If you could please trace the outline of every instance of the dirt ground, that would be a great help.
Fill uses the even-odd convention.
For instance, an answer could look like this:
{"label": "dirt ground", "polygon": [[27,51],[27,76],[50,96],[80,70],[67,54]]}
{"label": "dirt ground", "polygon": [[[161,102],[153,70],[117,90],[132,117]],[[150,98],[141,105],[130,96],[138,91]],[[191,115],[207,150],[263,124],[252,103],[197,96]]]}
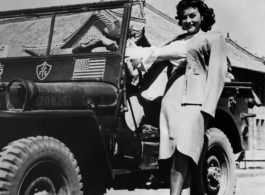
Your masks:
{"label": "dirt ground", "polygon": [[[235,195],[264,195],[265,193],[265,169],[249,169],[243,170],[245,169],[239,169],[241,170],[237,170],[237,184],[236,191]],[[124,190],[116,191],[111,189],[107,193],[107,195],[125,195],[123,194],[130,195],[169,195],[169,189],[149,190],[140,190],[130,191]]]}
{"label": "dirt ground", "polygon": [[236,195],[264,195],[265,193],[265,169],[249,169],[245,170],[241,170],[237,171],[237,180]]}

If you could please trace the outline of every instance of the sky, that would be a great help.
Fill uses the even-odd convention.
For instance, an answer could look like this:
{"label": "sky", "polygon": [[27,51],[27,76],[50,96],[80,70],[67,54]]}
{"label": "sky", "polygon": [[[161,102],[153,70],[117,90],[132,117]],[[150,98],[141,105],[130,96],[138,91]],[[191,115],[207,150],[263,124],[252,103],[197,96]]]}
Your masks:
{"label": "sky", "polygon": [[[239,45],[255,55],[255,54],[259,57],[265,56],[265,0],[205,0],[206,4],[210,7],[214,9],[216,16],[216,23],[212,29],[222,31],[226,36],[228,32],[231,39],[237,42]],[[57,6],[58,5],[75,4],[93,2],[97,2],[101,0],[0,0],[1,4],[0,11],[13,10],[32,8],[39,7]],[[176,14],[175,6],[180,0],[146,0],[146,2],[152,5],[159,10],[168,15],[174,18]]]}

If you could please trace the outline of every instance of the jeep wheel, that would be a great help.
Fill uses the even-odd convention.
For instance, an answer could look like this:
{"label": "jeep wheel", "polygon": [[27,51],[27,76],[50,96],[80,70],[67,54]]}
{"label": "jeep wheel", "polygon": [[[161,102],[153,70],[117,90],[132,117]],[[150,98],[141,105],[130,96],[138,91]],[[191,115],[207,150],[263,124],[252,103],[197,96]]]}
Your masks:
{"label": "jeep wheel", "polygon": [[[236,181],[235,172],[235,161],[233,152],[230,144],[228,139],[223,132],[215,128],[210,128],[206,133],[207,138],[206,143],[208,144],[208,150],[204,149],[200,160],[197,173],[197,177],[193,178],[193,186],[195,194],[220,195],[233,195],[235,191],[235,185]],[[207,147],[207,145],[203,147]]]}
{"label": "jeep wheel", "polygon": [[73,155],[66,146],[54,138],[48,137],[32,137],[25,139],[21,139],[13,142],[4,148],[0,154],[0,195],[4,194],[7,195],[70,195],[79,195],[83,193],[79,190],[82,188],[82,183],[80,183],[81,177],[79,174],[79,169]]}

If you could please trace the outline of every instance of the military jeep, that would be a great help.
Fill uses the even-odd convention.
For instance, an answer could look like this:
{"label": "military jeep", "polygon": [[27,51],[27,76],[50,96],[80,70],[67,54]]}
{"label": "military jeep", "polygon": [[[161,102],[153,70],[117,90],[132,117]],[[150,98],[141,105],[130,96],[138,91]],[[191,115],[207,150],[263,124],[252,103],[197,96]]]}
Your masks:
{"label": "military jeep", "polygon": [[[129,110],[134,119],[135,108],[131,107],[129,99],[131,93],[136,93],[147,76],[139,80],[140,84],[131,86],[130,75],[124,62],[127,39],[134,37],[140,45],[139,37],[144,34],[138,19],[131,16],[133,5],[138,2],[127,1],[105,2],[1,12],[0,17],[0,117],[1,130],[0,145],[2,149],[0,155],[0,194],[21,195],[56,194],[60,195],[91,194],[104,194],[109,189],[156,189],[169,187],[169,178],[161,175],[167,175],[167,168],[158,161],[159,133],[155,132],[143,132],[141,126],[136,126],[134,130],[129,127],[125,119],[125,115]],[[231,82],[226,84],[216,110],[216,117],[211,119],[205,137],[205,144],[199,165],[194,171],[192,183],[192,189],[195,194],[220,195],[232,195],[235,190],[235,163],[233,155],[248,148],[248,118],[255,116],[248,113],[248,107],[253,106],[248,100],[253,97],[250,83]],[[119,27],[114,34],[119,36],[111,36],[111,25],[118,21]],[[114,47],[110,48],[103,43],[106,37]],[[156,182],[149,178],[154,177],[158,178]],[[81,53],[77,48],[85,48]],[[152,119],[158,122],[158,117]],[[160,175],[163,179],[159,180]]]}

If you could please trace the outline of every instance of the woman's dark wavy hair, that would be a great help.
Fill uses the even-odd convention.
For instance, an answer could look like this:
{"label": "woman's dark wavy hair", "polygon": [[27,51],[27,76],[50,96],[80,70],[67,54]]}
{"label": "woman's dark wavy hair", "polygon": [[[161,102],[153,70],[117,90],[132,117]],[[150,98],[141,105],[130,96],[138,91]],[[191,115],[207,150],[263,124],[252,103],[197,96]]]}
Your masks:
{"label": "woman's dark wavy hair", "polygon": [[202,16],[203,16],[203,20],[201,24],[201,30],[205,32],[207,32],[209,29],[210,31],[212,26],[215,22],[215,16],[214,11],[213,9],[208,7],[203,1],[204,0],[181,0],[177,6],[176,7],[177,11],[177,15],[175,18],[179,20],[179,26],[182,26],[181,16],[181,12],[185,9],[192,7],[193,8],[197,8]]}

